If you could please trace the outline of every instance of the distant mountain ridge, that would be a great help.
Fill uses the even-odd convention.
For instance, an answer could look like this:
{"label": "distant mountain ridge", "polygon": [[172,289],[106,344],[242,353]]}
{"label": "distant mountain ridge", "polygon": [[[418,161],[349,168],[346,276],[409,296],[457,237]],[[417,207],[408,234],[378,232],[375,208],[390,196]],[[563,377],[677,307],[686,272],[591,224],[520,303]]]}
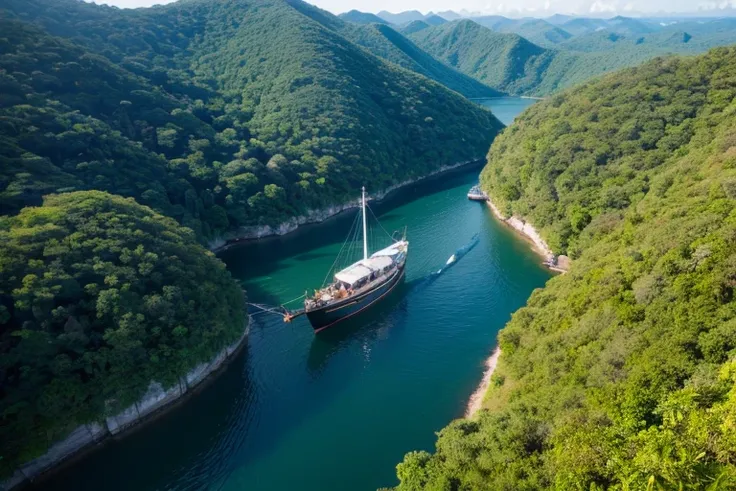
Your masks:
{"label": "distant mountain ridge", "polygon": [[498,30],[520,30],[525,26],[532,28],[537,21],[525,21],[521,23],[498,16],[478,18],[493,29],[482,26],[474,20],[464,19],[437,26],[408,25],[405,34],[424,50],[451,66],[498,90],[512,94],[545,95],[613,70],[638,64],[654,57],[676,53],[699,53],[714,47],[736,43],[736,19],[724,19],[673,24],[656,29],[624,18],[616,18],[610,25],[598,20],[576,19],[565,21],[561,26],[583,34],[567,37],[566,30],[545,22],[541,24],[541,32],[558,36],[555,40],[537,44],[517,33],[503,32]]}
{"label": "distant mountain ridge", "polygon": [[351,11],[341,14],[338,17],[346,21],[362,24],[378,23],[379,24],[389,24],[389,22],[381,18],[376,15],[370,13],[366,13],[355,10],[351,10]]}

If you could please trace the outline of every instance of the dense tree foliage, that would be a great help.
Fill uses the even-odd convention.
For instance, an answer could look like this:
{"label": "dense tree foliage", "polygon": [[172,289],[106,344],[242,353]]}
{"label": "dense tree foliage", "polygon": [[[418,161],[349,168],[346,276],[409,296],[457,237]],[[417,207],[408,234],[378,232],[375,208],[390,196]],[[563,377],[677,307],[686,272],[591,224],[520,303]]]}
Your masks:
{"label": "dense tree foliage", "polygon": [[[472,420],[458,420],[440,432],[435,453],[413,452],[398,467],[399,489],[582,489],[732,489],[736,488],[736,98],[736,49],[723,47],[698,58],[657,60],[558,96],[529,110],[493,144],[482,180],[486,190],[513,212],[521,202],[530,217],[551,216],[542,231],[548,239],[556,228],[572,228],[578,255],[569,273],[550,280],[544,289],[537,290],[499,335],[502,354],[485,401],[485,408]],[[500,177],[518,176],[509,188]]]}
{"label": "dense tree foliage", "polygon": [[[652,58],[671,53],[700,53],[710,48],[736,42],[736,22],[721,20],[673,26],[658,30],[633,19],[620,18],[606,21],[598,19],[575,19],[593,30],[581,30],[578,37],[566,37],[546,22],[516,21],[497,16],[478,18],[478,22],[463,20],[419,30],[407,35],[420,47],[451,66],[498,90],[512,94],[547,95],[613,70],[636,65]],[[554,49],[544,48],[529,41],[546,36],[555,39]],[[635,30],[641,23],[647,30]],[[493,31],[478,23],[495,27]]]}
{"label": "dense tree foliage", "polygon": [[449,88],[469,97],[481,98],[498,96],[503,94],[441,62],[417,46],[407,38],[385,23],[374,23],[370,25],[355,25],[351,22],[344,22],[327,12],[304,2],[291,2],[292,7],[329,29],[339,34],[354,43],[365,48],[373,54],[407,69],[423,75],[444,85]]}
{"label": "dense tree foliage", "polygon": [[[121,10],[69,0],[9,0],[3,3],[0,66],[2,140],[0,151],[12,165],[2,168],[0,198],[3,207],[15,212],[24,204],[37,204],[45,192],[76,189],[104,189],[135,198],[191,227],[204,238],[240,225],[273,224],[312,209],[348,200],[362,184],[373,190],[435,170],[440,166],[480,157],[501,125],[492,114],[432,81],[383,61],[348,41],[339,31],[349,24],[298,1],[256,0],[251,2],[198,0],[149,9]],[[483,87],[465,76],[470,86]]]}
{"label": "dense tree foliage", "polygon": [[[153,380],[169,384],[243,334],[243,294],[219,261],[197,244],[242,225],[275,224],[306,211],[346,201],[363,185],[375,190],[434,171],[441,166],[480,158],[502,124],[489,112],[434,81],[383,60],[347,39],[365,39],[364,29],[295,0],[193,0],[149,9],[123,10],[71,0],[5,0],[0,7],[0,243],[0,476],[38,454],[80,422],[95,421],[134,402]],[[419,62],[429,75],[486,94],[496,92],[430,58],[406,40],[406,46],[391,48]]]}
{"label": "dense tree foliage", "polygon": [[187,370],[208,359],[242,335],[245,321],[242,292],[220,261],[198,244],[192,231],[132,200],[98,191],[85,191],[46,196],[42,207],[25,207],[18,215],[0,218],[0,411],[0,474],[11,472],[16,464],[36,456],[75,426],[112,414],[139,399],[153,379],[171,387]]}

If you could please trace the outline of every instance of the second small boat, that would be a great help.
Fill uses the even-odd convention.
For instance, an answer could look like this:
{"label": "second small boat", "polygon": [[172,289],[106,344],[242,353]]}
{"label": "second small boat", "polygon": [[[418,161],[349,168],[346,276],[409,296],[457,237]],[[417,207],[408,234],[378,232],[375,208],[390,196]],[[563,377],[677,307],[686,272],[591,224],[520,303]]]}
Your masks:
{"label": "second small boat", "polygon": [[469,200],[478,201],[488,201],[489,199],[487,194],[481,190],[480,185],[475,185],[468,192],[467,196]]}

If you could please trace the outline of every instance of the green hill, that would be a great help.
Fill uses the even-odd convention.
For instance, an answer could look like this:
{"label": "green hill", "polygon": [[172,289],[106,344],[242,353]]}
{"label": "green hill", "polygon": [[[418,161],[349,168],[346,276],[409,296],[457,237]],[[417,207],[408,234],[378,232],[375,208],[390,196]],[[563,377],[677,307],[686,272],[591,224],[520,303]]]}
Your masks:
{"label": "green hill", "polygon": [[502,95],[499,91],[493,89],[439,61],[420,48],[406,37],[387,25],[376,24],[368,25],[356,25],[345,22],[329,13],[304,2],[293,2],[292,6],[301,13],[319,23],[323,26],[371,52],[372,54],[436,81],[470,98],[491,97]]}
{"label": "green hill", "polygon": [[406,36],[408,36],[414,33],[424,29],[430,27],[427,23],[421,20],[416,20],[418,21],[413,21],[406,25],[400,28],[400,32]]}
{"label": "green hill", "polygon": [[446,19],[437,15],[428,15],[428,16],[424,18],[424,22],[428,24],[429,25],[435,26],[444,24],[448,22]]}
{"label": "green hill", "polygon": [[498,336],[502,353],[480,413],[472,419],[456,421],[440,432],[435,453],[412,452],[397,469],[401,489],[734,489],[736,485],[736,434],[733,423],[736,410],[736,137],[736,48],[720,48],[700,57],[659,59],[584,85],[531,107],[493,143],[481,184],[502,209],[532,222],[555,248],[575,257],[570,271],[549,281],[545,288],[535,292]]}
{"label": "green hill", "polygon": [[463,20],[423,29],[408,36],[418,45],[434,56],[455,68],[498,90],[513,94],[533,92],[540,82],[540,77],[554,57],[554,53],[529,42],[520,36],[512,34],[500,34],[469,20]]}
{"label": "green hill", "polygon": [[[591,26],[601,26],[604,21],[595,19],[575,19],[565,24],[577,21],[591,27],[591,34],[584,34],[561,41],[552,49],[537,45],[518,35],[496,32],[469,20],[458,21],[439,26],[426,28],[407,35],[422,49],[460,71],[498,90],[512,94],[547,95],[560,89],[572,86],[611,71],[641,63],[658,56],[680,53],[699,53],[713,47],[736,42],[736,25],[725,20],[704,21],[696,26],[686,23],[694,32],[682,32],[680,24],[642,35],[619,34],[604,28],[595,33]],[[497,30],[511,29],[518,30],[525,24],[498,16],[481,18]],[[527,23],[529,30],[541,29],[534,35],[543,36],[551,24]]]}
{"label": "green hill", "polygon": [[548,22],[542,19],[531,19],[527,18],[519,19],[511,19],[501,16],[494,15],[474,17],[472,20],[478,24],[500,33],[509,33],[516,34],[535,44],[545,47],[552,47],[569,39],[573,36],[563,29]]}
{"label": "green hill", "polygon": [[98,191],[86,191],[47,196],[42,207],[26,207],[17,215],[0,217],[0,344],[2,351],[0,358],[0,413],[3,419],[0,428],[0,476],[11,474],[17,464],[35,457],[79,425],[122,410],[140,399],[154,379],[168,387],[178,383],[180,377],[197,365],[212,359],[216,354],[242,336],[245,322],[242,291],[219,260],[197,243],[192,231],[130,199]]}
{"label": "green hill", "polygon": [[346,21],[347,21],[359,24],[369,24],[373,23],[384,24],[388,24],[390,23],[374,14],[361,12],[356,10],[351,10],[351,11],[341,14],[338,17]]}
{"label": "green hill", "polygon": [[560,27],[551,24],[543,20],[537,19],[523,22],[517,25],[499,28],[499,32],[508,32],[517,34],[534,43],[547,48],[554,47],[570,39],[572,35]]}
{"label": "green hill", "polygon": [[[180,216],[191,215],[187,224],[206,237],[240,225],[277,223],[308,210],[348,200],[362,184],[375,190],[448,164],[478,157],[501,124],[489,113],[433,81],[383,62],[304,14],[310,7],[300,2],[258,0],[250,2],[194,0],[153,9],[121,10],[72,1],[8,0],[6,15],[26,19],[72,41],[68,53],[55,54],[56,46],[68,44],[55,37],[37,49],[19,40],[10,43],[0,62],[8,65],[3,79],[16,98],[1,109],[6,115],[5,147],[21,168],[29,165],[33,156],[37,179],[13,170],[0,192],[15,204],[37,203],[39,194],[53,190],[97,188],[98,168],[113,176],[123,168],[105,165],[127,148],[142,155],[128,160],[138,173],[161,167],[169,171],[155,179],[141,177],[124,192],[137,198],[146,192],[146,204],[172,199]],[[73,154],[64,137],[84,147],[89,130],[80,124],[99,125],[100,146],[114,138],[127,138],[131,143],[106,146],[99,155]],[[110,73],[99,75],[107,84],[74,85],[78,60],[91,59]],[[14,122],[34,116],[45,125],[56,124],[52,131],[29,131]],[[77,182],[53,180],[49,186],[39,184],[50,169],[77,177]],[[44,111],[76,115],[44,121]],[[166,192],[148,189],[151,180],[160,180]],[[19,88],[33,79],[33,97]],[[362,28],[329,16],[337,25]],[[49,59],[47,65],[34,66],[34,58]],[[69,67],[67,74],[57,71],[58,62]],[[472,80],[468,85],[493,93]],[[27,28],[14,22],[13,31]],[[72,79],[65,86],[60,74]],[[159,163],[142,165],[148,159]]]}

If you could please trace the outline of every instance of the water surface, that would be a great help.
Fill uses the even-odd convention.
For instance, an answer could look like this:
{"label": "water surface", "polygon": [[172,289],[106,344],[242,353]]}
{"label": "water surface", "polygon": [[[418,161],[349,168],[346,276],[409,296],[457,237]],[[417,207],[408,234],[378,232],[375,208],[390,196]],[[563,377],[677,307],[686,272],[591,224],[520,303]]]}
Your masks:
{"label": "water surface", "polygon": [[[485,205],[466,200],[467,189],[477,180],[478,169],[440,177],[405,189],[386,202],[373,207],[387,231],[407,227],[410,247],[405,284],[371,310],[315,336],[305,317],[286,325],[278,316],[256,314],[244,353],[218,378],[190,400],[131,435],[110,443],[41,485],[46,489],[87,490],[312,490],[317,491],[370,490],[396,484],[395,466],[408,450],[433,448],[436,431],[463,414],[467,401],[482,376],[483,363],[494,347],[497,333],[536,287],[541,287],[550,276],[527,245],[494,219]],[[284,303],[321,284],[355,218],[355,212],[348,212],[324,223],[303,228],[285,237],[265,239],[231,249],[220,255],[254,302],[274,304]],[[476,233],[479,243],[449,269],[434,275],[457,249],[469,243]],[[380,231],[375,231],[372,242],[379,243]]]}
{"label": "water surface", "polygon": [[499,120],[505,125],[511,124],[516,116],[529,107],[539,100],[535,99],[514,97],[498,97],[500,98],[475,99],[476,102],[491,109]]}

